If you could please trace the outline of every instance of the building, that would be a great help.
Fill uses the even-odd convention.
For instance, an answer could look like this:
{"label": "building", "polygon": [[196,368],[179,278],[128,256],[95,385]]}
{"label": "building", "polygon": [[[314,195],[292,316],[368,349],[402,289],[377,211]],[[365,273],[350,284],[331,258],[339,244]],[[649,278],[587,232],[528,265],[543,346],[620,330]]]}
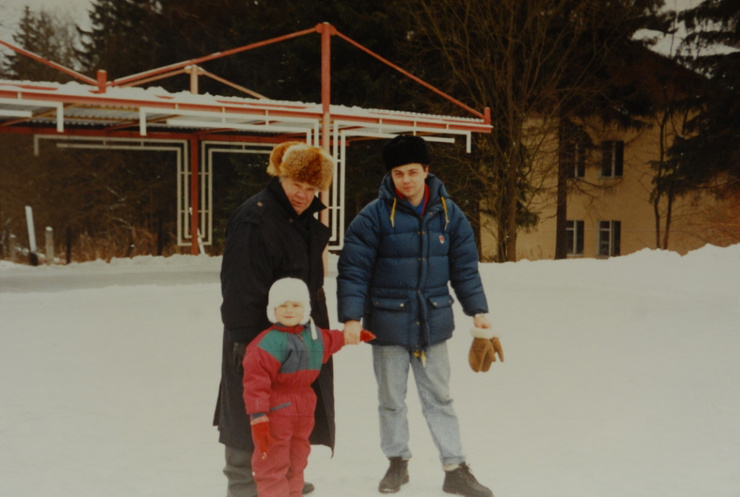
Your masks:
{"label": "building", "polygon": [[[667,249],[683,254],[709,243],[724,245],[737,241],[718,228],[719,218],[727,215],[728,206],[738,198],[719,200],[707,190],[668,200],[664,195],[656,200],[655,191],[656,178],[668,169],[666,151],[676,135],[685,133],[688,111],[677,111],[676,102],[698,86],[697,76],[658,54],[644,53],[626,66],[624,72],[648,94],[654,105],[650,114],[641,118],[645,126],[640,129],[622,129],[605,123],[597,116],[571,120],[579,133],[570,133],[568,141],[562,144],[558,137],[563,135],[556,125],[549,127],[542,118],[530,119],[530,150],[536,150],[530,180],[538,189],[527,206],[539,216],[539,224],[533,229],[519,232],[517,236],[517,260],[554,259],[556,250],[557,193],[559,161],[563,164],[567,187],[566,227],[568,257],[603,258],[629,254],[644,249]],[[481,229],[481,252],[484,260],[494,260],[496,247],[495,230]]]}

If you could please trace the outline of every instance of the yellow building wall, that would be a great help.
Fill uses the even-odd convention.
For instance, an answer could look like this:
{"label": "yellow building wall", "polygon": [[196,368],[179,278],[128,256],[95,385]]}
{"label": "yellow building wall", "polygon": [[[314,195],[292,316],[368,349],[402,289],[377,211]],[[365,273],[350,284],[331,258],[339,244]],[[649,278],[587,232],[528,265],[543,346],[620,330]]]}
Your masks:
{"label": "yellow building wall", "polygon": [[[582,257],[593,258],[598,256],[598,237],[599,221],[621,221],[620,255],[626,255],[646,248],[655,249],[658,245],[656,238],[656,218],[653,205],[650,199],[654,174],[649,163],[659,157],[660,132],[655,126],[639,132],[627,132],[607,129],[589,130],[594,146],[587,155],[585,176],[572,183],[568,197],[567,220],[584,220],[584,245]],[[542,146],[540,156],[536,162],[540,177],[535,179],[541,187],[541,192],[532,198],[530,207],[539,214],[540,222],[532,231],[519,231],[517,238],[517,260],[553,259],[555,254],[556,227],[555,210],[557,142],[551,137],[549,146]],[[708,213],[720,208],[719,202],[709,195],[691,195],[674,201],[668,249],[684,254],[708,243],[728,244],[715,236],[705,223]],[[623,174],[621,178],[601,178],[601,141],[620,140],[624,142]],[[495,260],[496,249],[495,229],[491,229],[490,219],[481,224],[490,228],[481,230],[481,252],[484,260]],[[666,202],[659,205],[661,237],[665,226]]]}

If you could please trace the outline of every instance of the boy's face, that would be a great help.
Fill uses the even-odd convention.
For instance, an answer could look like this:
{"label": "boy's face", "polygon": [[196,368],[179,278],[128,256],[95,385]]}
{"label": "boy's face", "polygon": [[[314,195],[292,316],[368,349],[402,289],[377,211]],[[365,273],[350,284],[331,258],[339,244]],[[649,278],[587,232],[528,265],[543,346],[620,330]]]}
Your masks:
{"label": "boy's face", "polygon": [[302,303],[290,301],[287,301],[275,308],[275,315],[277,322],[285,326],[295,326],[301,323],[304,317],[304,307]]}
{"label": "boy's face", "polygon": [[408,200],[415,206],[419,204],[424,197],[425,185],[425,181],[428,175],[428,168],[418,163],[414,163],[396,167],[391,170],[391,175],[396,189]]}

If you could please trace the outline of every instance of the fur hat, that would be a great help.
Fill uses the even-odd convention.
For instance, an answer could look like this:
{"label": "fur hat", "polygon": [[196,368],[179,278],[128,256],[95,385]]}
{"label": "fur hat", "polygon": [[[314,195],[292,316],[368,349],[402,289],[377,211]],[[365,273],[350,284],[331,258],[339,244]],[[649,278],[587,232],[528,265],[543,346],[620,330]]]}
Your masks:
{"label": "fur hat", "polygon": [[418,163],[424,166],[429,166],[431,159],[429,149],[426,142],[422,137],[413,135],[398,135],[389,141],[384,148],[382,155],[386,170],[389,171],[396,167],[414,163]]}
{"label": "fur hat", "polygon": [[286,176],[298,181],[306,182],[322,191],[327,190],[333,181],[334,160],[321,148],[308,145],[298,141],[288,141],[275,146],[270,155],[267,173],[273,176]]}
{"label": "fur hat", "polygon": [[305,324],[309,321],[311,309],[309,292],[307,286],[302,280],[295,278],[284,278],[274,282],[269,292],[268,304],[266,309],[269,322],[276,323],[275,308],[288,301],[301,303],[304,308],[304,317],[300,324]]}

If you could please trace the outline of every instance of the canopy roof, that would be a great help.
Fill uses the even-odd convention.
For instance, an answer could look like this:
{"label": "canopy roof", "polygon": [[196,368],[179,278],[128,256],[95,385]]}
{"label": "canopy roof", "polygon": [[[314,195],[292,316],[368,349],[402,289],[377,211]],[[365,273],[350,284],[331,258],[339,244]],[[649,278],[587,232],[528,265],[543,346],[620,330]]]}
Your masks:
{"label": "canopy roof", "polygon": [[[97,87],[74,82],[63,84],[0,80],[0,133],[56,133],[93,136],[132,135],[169,138],[196,133],[202,139],[216,138],[231,141],[251,140],[272,136],[278,141],[319,131],[320,122],[324,114],[322,104],[251,98],[200,95],[187,92],[171,93],[159,88],[110,88],[102,94]],[[482,119],[412,113],[407,112],[331,105],[329,109],[334,132],[343,131],[358,135],[410,133],[468,134],[472,132],[490,132],[490,126]]]}
{"label": "canopy roof", "polygon": [[[320,195],[330,209],[322,213],[322,220],[332,228],[331,248],[341,248],[344,228],[344,184],[347,141],[357,137],[389,137],[399,134],[422,134],[430,141],[453,142],[458,135],[466,138],[467,150],[471,149],[472,133],[491,133],[490,109],[476,111],[367,49],[339,32],[331,24],[323,23],[313,28],[108,81],[106,71],[98,70],[96,80],[2,40],[1,45],[74,78],[74,82],[64,83],[0,80],[0,133],[30,134],[42,138],[77,142],[76,147],[90,147],[92,141],[99,140],[102,147],[123,146],[175,151],[178,165],[178,243],[190,245],[193,254],[211,241],[212,228],[211,157],[208,147],[223,143],[241,146],[241,150],[220,147],[219,151],[242,153],[247,144],[270,144],[296,138],[321,146],[335,157],[337,166],[331,190]],[[473,118],[332,105],[331,100],[330,50],[332,36],[337,36],[451,102]],[[198,64],[311,33],[321,34],[321,103],[272,100],[208,72]],[[232,97],[198,94],[198,79],[203,75],[244,92],[249,97]],[[179,74],[190,74],[190,92],[171,93],[159,87],[142,87],[152,82]]]}

